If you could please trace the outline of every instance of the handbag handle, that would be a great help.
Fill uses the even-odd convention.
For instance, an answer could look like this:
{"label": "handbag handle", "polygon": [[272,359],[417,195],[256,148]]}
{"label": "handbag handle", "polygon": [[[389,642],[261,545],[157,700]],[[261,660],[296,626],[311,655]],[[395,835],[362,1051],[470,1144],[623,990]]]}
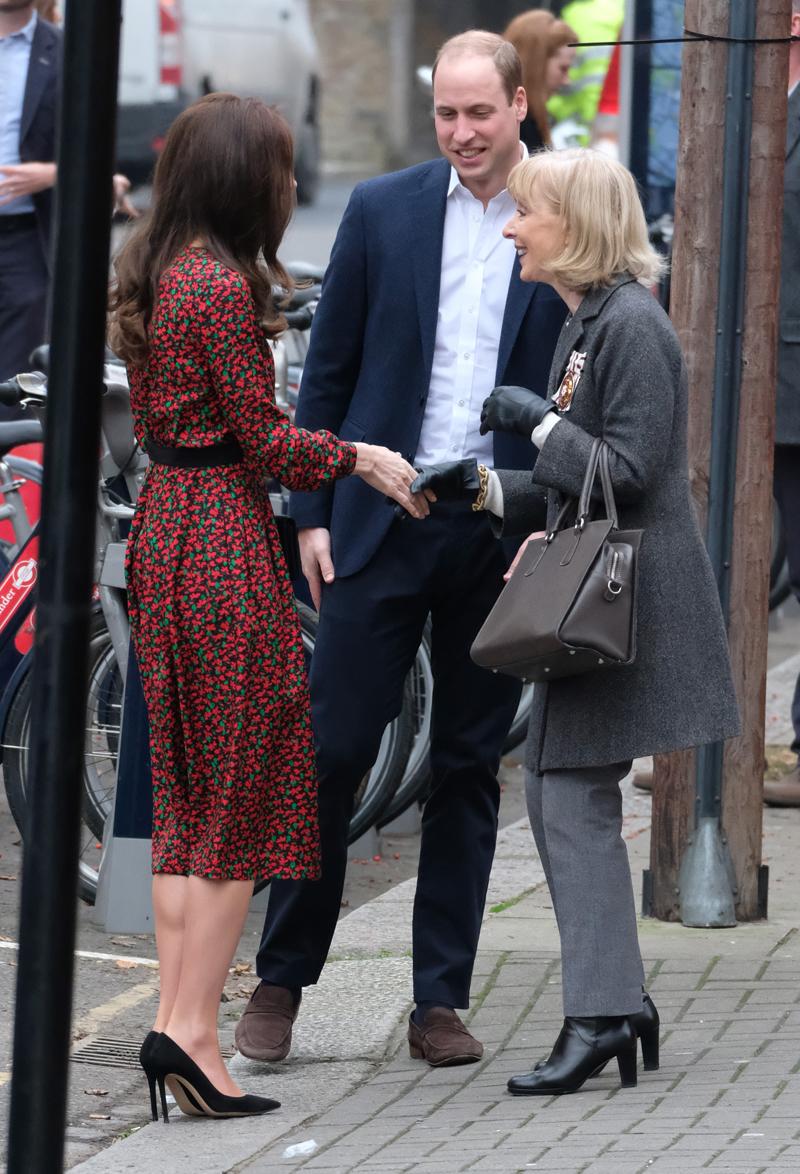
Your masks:
{"label": "handbag handle", "polygon": [[[581,530],[589,516],[592,492],[599,467],[606,516],[611,522],[614,529],[618,528],[618,518],[608,460],[608,447],[601,437],[595,437],[593,441],[578,502],[577,515],[574,525],[576,530]],[[564,526],[565,519],[575,503],[575,498],[567,498],[546,538],[549,543]]]}

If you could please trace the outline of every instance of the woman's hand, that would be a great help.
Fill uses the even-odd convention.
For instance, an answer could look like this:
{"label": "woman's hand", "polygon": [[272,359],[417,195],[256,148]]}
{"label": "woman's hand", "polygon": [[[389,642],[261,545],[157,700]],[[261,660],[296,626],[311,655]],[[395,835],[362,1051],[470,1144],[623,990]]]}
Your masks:
{"label": "woman's hand", "polygon": [[430,512],[428,502],[424,494],[411,494],[410,487],[417,477],[417,472],[400,454],[383,447],[359,442],[354,445],[358,454],[354,472],[372,487],[398,503],[412,516],[419,519],[427,516]]}
{"label": "woman's hand", "polygon": [[511,577],[519,563],[520,560],[529,543],[533,540],[545,537],[546,531],[538,531],[530,534],[523,542],[509,567],[503,576],[504,581],[508,581]]}
{"label": "woman's hand", "polygon": [[413,492],[424,494],[429,501],[446,500],[475,499],[480,489],[480,483],[477,461],[473,458],[423,467],[417,470],[418,475],[412,486]]}
{"label": "woman's hand", "polygon": [[546,414],[554,408],[554,404],[528,389],[516,386],[497,386],[482,404],[480,431],[483,436],[489,431],[516,432],[529,439],[534,428],[538,426]]}

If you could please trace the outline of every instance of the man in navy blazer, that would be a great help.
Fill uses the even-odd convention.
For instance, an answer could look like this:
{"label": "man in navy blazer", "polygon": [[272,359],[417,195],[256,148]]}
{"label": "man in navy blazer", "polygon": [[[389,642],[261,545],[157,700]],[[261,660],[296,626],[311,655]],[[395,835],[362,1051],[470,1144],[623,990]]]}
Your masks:
{"label": "man in navy blazer", "polygon": [[[496,838],[501,747],[518,703],[519,685],[476,668],[469,658],[469,646],[501,589],[507,559],[482,516],[460,501],[441,503],[425,521],[402,520],[382,497],[352,478],[315,493],[292,495],[292,511],[299,525],[303,568],[321,617],[310,677],[319,777],[322,877],[316,882],[273,882],[256,970],[262,980],[237,1028],[237,1046],[244,1055],[264,1061],[286,1057],[303,985],[316,983],[326,958],[340,909],[354,790],[375,759],[385,725],[400,711],[405,680],[430,614],[434,681],[430,794],[424,809],[413,927],[414,1014],[408,1028],[411,1054],[437,1066],[478,1060],[483,1050],[454,1012],[466,1006]],[[357,185],[338,232],[315,320],[295,419],[304,429],[328,428],[344,438],[389,445],[414,463],[470,457],[506,468],[531,468],[534,447],[522,438],[502,433],[479,437],[481,399],[499,382],[515,382],[543,395],[565,307],[548,286],[522,284],[513,247],[501,234],[515,207],[505,189],[509,171],[522,157],[518,128],[527,111],[519,61],[514,48],[493,34],[472,31],[444,44],[433,72],[436,135],[444,158]]]}
{"label": "man in navy blazer", "polygon": [[56,110],[61,58],[61,32],[37,17],[32,3],[21,3],[17,0],[0,0],[0,381],[28,367],[29,352],[44,340],[50,259],[50,235],[52,212],[52,190],[56,176]]}

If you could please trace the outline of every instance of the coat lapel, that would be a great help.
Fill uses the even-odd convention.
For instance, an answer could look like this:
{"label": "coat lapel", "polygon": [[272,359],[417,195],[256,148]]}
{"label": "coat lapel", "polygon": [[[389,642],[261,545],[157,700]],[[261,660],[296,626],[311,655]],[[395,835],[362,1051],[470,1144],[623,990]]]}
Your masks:
{"label": "coat lapel", "polygon": [[788,105],[786,135],[786,158],[788,158],[800,140],[800,83],[795,88],[789,99]]}
{"label": "coat lapel", "polygon": [[502,383],[504,373],[525,314],[529,306],[535,291],[538,287],[536,283],[523,282],[520,276],[520,265],[519,258],[515,257],[505,308],[499,344],[495,380],[497,384]]}
{"label": "coat lapel", "polygon": [[56,56],[58,45],[58,37],[51,35],[50,26],[38,19],[35,28],[31,46],[31,51],[20,125],[20,142],[23,142],[30,128],[46,84],[56,66]]}
{"label": "coat lapel", "polygon": [[548,383],[547,398],[551,397],[560,383],[568,362],[569,357],[573,349],[577,349],[577,345],[583,334],[583,319],[575,315],[565,321],[555,347]]}
{"label": "coat lapel", "polygon": [[419,189],[408,201],[407,209],[409,220],[409,251],[413,260],[414,280],[424,364],[427,380],[431,373],[436,333],[440,286],[445,208],[450,171],[449,165],[443,160],[432,167],[422,181]]}

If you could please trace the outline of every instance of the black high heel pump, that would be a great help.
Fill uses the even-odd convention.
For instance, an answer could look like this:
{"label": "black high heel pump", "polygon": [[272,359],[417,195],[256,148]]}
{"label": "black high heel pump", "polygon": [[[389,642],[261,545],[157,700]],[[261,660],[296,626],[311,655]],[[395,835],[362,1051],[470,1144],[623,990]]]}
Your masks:
{"label": "black high heel pump", "polygon": [[154,1120],[158,1120],[155,1092],[156,1084],[160,1095],[162,1114],[165,1124],[169,1119],[165,1088],[167,1084],[181,1111],[189,1115],[220,1118],[246,1116],[266,1113],[280,1107],[280,1103],[272,1099],[253,1095],[231,1096],[220,1093],[189,1055],[164,1033],[160,1033],[149,1047],[145,1069],[150,1087],[151,1105]]}
{"label": "black high heel pump", "polygon": [[617,1059],[622,1087],[635,1087],[637,1083],[636,1034],[628,1017],[567,1017],[549,1058],[529,1073],[511,1078],[508,1082],[508,1090],[515,1095],[534,1095],[549,1096],[576,1092],[601,1067],[613,1059]]}

